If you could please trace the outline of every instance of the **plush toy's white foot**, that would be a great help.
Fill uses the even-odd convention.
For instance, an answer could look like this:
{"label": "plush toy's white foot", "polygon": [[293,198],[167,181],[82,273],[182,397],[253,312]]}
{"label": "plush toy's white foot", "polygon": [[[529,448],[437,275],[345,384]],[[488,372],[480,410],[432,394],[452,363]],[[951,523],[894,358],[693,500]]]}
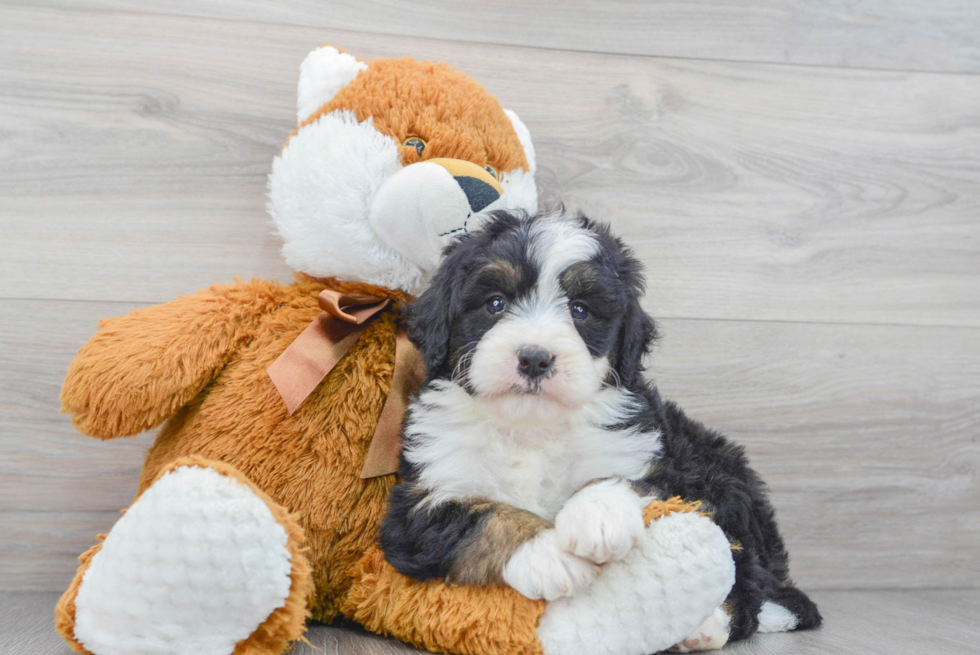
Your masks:
{"label": "plush toy's white foot", "polygon": [[573,594],[588,586],[599,574],[599,567],[589,561],[580,558],[565,551],[558,546],[555,529],[548,529],[540,532],[532,539],[526,542],[513,554],[503,570],[503,578],[506,583],[528,598],[552,600]]}
{"label": "plush toy's white foot", "polygon": [[285,529],[274,517],[268,505],[246,485],[207,467],[181,466],[165,474],[140,496],[113,528],[85,572],[75,600],[74,638],[95,655],[230,655],[238,642],[248,638],[276,609],[284,606],[291,589],[291,554]]}
{"label": "plush toy's white foot", "polygon": [[576,493],[565,505],[557,515],[555,525],[559,546],[566,551],[599,564],[623,558],[643,537],[645,528],[642,513],[646,502],[633,491],[625,480],[606,480],[585,487]]}
{"label": "plush toy's white foot", "polygon": [[718,650],[724,647],[728,640],[729,636],[730,615],[720,606],[701,625],[693,634],[674,646],[670,650],[674,652],[686,653],[696,651]]}
{"label": "plush toy's white foot", "polygon": [[545,655],[645,655],[667,649],[692,634],[725,600],[734,582],[734,566],[728,541],[720,529],[707,518],[691,512],[679,512],[665,516],[646,527],[644,538],[622,559],[602,566],[602,575],[586,588],[572,596],[548,603],[539,623],[537,633]]}

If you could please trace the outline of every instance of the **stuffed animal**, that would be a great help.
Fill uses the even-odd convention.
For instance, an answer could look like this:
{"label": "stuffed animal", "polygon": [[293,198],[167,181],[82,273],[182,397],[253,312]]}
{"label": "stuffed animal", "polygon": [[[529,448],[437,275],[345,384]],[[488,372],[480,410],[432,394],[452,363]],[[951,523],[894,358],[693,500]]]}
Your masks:
{"label": "stuffed animal", "polygon": [[259,280],[212,287],[170,302],[104,321],[70,366],[61,398],[79,431],[103,439],[134,435],[163,424],[145,460],[136,498],[109,533],[80,557],[80,569],[56,608],[56,628],[76,651],[95,655],[281,653],[303,633],[307,618],[328,622],[342,615],[426,649],[455,653],[648,653],[689,636],[725,597],[734,577],[728,541],[695,507],[675,500],[651,503],[647,539],[581,595],[550,602],[529,600],[511,589],[452,586],[403,578],[388,565],[374,541],[397,465],[399,432],[406,399],[418,383],[418,356],[401,329],[401,310],[425,285],[443,248],[455,235],[478,227],[487,212],[500,208],[536,210],[535,155],[526,126],[476,82],[447,64],[401,59],[362,61],[329,45],[312,52],[301,65],[298,95],[298,127],[274,162],[269,181],[269,209],[283,243],[282,256],[297,273],[291,285]]}

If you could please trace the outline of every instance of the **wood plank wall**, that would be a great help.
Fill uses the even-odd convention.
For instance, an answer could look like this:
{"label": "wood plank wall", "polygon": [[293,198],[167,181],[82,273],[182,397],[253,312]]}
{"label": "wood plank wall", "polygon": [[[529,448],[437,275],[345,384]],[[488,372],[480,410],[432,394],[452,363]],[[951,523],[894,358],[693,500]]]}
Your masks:
{"label": "wood plank wall", "polygon": [[104,444],[75,434],[56,401],[66,366],[103,317],[237,277],[289,278],[264,211],[265,175],[292,124],[297,67],[308,50],[329,41],[365,58],[408,55],[450,61],[477,78],[526,121],[537,146],[542,199],[607,219],[634,245],[649,269],[648,309],[661,320],[663,338],[649,369],[663,391],[706,422],[741,440],[770,484],[801,586],[823,588],[980,587],[980,75],[980,7],[955,0],[828,2],[781,0],[628,3],[569,0],[556,9],[530,2],[324,2],[289,0],[137,2],[133,0],[0,0],[0,588],[62,590],[75,569],[75,559],[130,501],[149,435]]}

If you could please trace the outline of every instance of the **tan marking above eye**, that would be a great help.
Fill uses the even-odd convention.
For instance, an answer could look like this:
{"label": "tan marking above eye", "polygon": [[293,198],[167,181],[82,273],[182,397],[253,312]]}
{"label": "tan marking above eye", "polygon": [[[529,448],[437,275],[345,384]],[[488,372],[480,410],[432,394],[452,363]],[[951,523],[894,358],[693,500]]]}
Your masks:
{"label": "tan marking above eye", "polygon": [[510,262],[506,260],[498,259],[487,265],[485,270],[497,272],[513,280],[516,285],[520,280],[520,274],[517,268]]}
{"label": "tan marking above eye", "polygon": [[571,266],[560,275],[560,282],[567,292],[573,295],[586,292],[598,279],[598,273],[592,264],[588,262],[581,262]]}

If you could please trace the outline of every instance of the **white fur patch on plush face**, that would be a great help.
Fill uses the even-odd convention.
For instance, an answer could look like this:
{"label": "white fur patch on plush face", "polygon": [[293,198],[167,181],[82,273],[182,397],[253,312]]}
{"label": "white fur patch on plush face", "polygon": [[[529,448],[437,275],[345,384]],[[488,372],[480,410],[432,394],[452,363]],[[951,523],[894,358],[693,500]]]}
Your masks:
{"label": "white fur patch on plush face", "polygon": [[359,122],[351,112],[337,111],[322,116],[299,131],[275,160],[269,179],[269,209],[283,242],[282,254],[290,267],[317,277],[339,277],[367,282],[393,288],[418,289],[423,285],[425,276],[418,266],[387,246],[374,232],[368,220],[371,203],[383,183],[402,169],[397,142],[374,128],[370,120]]}
{"label": "white fur patch on plush face", "polygon": [[[499,321],[483,335],[473,353],[468,374],[471,387],[483,401],[496,408],[501,416],[552,423],[561,413],[589,402],[600,390],[609,373],[609,361],[605,358],[594,358],[576,328],[560,283],[560,275],[573,264],[587,261],[596,255],[600,247],[593,233],[566,220],[557,217],[535,221],[529,228],[529,259],[538,269],[537,280],[530,294],[516,300]],[[522,375],[518,369],[519,353],[526,348],[544,350],[553,356],[553,369],[546,377],[532,380]]]}
{"label": "white fur patch on plush face", "polygon": [[446,501],[482,497],[509,504],[553,521],[559,511],[578,489],[595,479],[616,476],[639,478],[660,449],[659,432],[643,432],[637,427],[613,428],[635,413],[636,401],[629,392],[608,387],[595,394],[589,402],[580,407],[566,409],[546,422],[503,420],[495,407],[451,381],[439,381],[423,392],[414,406],[406,427],[406,457],[419,471],[419,486],[430,491],[426,503],[434,506]]}

